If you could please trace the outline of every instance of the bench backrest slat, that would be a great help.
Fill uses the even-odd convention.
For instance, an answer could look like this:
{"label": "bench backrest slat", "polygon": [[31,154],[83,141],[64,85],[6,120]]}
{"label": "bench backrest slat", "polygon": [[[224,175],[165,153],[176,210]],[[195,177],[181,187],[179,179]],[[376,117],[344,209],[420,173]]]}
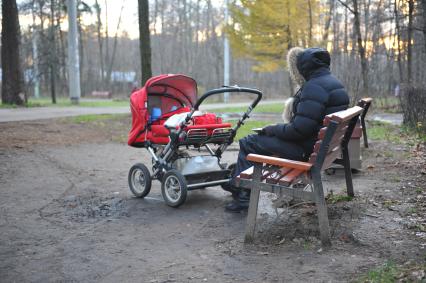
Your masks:
{"label": "bench backrest slat", "polygon": [[314,146],[313,152],[310,157],[308,162],[321,169],[326,168],[334,162],[340,155],[342,146],[347,146],[347,144],[360,115],[364,109],[358,106],[355,106],[348,109],[327,115],[323,122],[324,127],[319,131],[318,139]]}
{"label": "bench backrest slat", "polygon": [[352,118],[359,115],[362,111],[364,109],[358,106],[354,106],[345,110],[333,113],[326,116],[323,123],[324,126],[327,126],[330,120],[340,123],[346,121],[348,121]]}

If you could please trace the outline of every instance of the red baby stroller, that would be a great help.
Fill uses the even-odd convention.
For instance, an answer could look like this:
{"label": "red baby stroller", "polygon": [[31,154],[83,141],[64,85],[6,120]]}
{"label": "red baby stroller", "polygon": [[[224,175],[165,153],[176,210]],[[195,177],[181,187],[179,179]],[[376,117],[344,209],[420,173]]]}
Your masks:
{"label": "red baby stroller", "polygon": [[[208,91],[197,100],[197,84],[192,78],[182,75],[169,74],[157,76],[148,80],[143,88],[132,93],[130,101],[132,116],[132,128],[129,134],[128,142],[129,146],[146,148],[152,157],[152,175],[145,164],[137,163],[130,169],[128,177],[130,190],[137,197],[143,198],[150,192],[152,180],[157,179],[161,181],[161,189],[163,198],[169,206],[178,207],[186,201],[187,191],[202,188],[224,184],[230,181],[231,169],[220,163],[221,155],[233,141],[237,131],[253,109],[262,98],[262,93],[256,89],[237,87],[224,87]],[[256,98],[234,127],[229,123],[223,123],[221,118],[212,113],[202,113],[198,110],[201,103],[208,97],[227,92],[241,92],[257,94]],[[189,147],[199,149],[205,146],[208,154],[192,156],[188,152]]]}

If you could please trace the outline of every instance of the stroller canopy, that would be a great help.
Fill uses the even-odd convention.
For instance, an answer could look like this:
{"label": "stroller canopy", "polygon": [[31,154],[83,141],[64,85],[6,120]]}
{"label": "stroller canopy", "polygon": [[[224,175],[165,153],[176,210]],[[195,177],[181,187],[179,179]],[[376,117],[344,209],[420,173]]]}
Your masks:
{"label": "stroller canopy", "polygon": [[197,100],[197,85],[195,80],[191,78],[184,75],[176,74],[166,74],[153,77],[146,82],[145,86],[147,93],[152,94],[169,96],[168,97],[174,99],[181,101],[184,104],[191,107],[194,105]]}

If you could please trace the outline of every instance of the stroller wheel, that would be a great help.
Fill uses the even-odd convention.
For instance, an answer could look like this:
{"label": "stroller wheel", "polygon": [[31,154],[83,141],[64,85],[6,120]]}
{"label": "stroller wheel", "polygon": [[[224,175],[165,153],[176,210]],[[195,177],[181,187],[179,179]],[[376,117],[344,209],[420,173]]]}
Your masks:
{"label": "stroller wheel", "polygon": [[161,187],[162,195],[167,205],[173,207],[177,207],[184,203],[186,199],[187,195],[187,183],[183,175],[179,171],[175,170],[169,170],[163,177]]}
{"label": "stroller wheel", "polygon": [[128,177],[128,181],[131,192],[137,197],[139,198],[143,198],[147,195],[149,194],[151,188],[152,180],[150,173],[148,169],[145,165],[144,165],[140,163],[133,165],[129,171]]}

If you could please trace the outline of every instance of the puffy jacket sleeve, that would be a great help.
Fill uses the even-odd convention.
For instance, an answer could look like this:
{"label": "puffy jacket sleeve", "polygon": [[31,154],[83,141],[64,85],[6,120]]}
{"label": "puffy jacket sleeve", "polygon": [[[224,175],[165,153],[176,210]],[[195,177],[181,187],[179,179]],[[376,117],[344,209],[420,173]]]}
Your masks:
{"label": "puffy jacket sleeve", "polygon": [[301,94],[299,103],[298,103],[292,121],[286,124],[278,124],[267,130],[269,130],[274,135],[284,140],[295,141],[300,141],[308,139],[317,134],[325,115],[326,106],[329,98],[329,93],[324,88],[317,84],[309,82],[307,82],[303,87]]}

